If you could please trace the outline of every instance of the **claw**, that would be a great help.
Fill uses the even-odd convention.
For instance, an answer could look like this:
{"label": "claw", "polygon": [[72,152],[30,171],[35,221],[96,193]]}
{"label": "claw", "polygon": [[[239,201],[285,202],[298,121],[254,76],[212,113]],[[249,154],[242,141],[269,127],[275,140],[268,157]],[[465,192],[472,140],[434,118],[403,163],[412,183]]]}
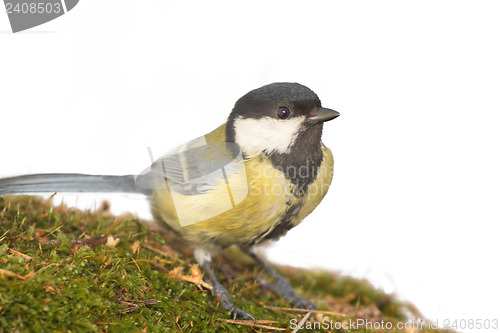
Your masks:
{"label": "claw", "polygon": [[239,308],[234,308],[233,313],[232,311],[233,316],[233,320],[237,318],[237,316],[240,316],[244,318],[242,319],[249,320],[255,321],[255,318],[245,311]]}
{"label": "claw", "polygon": [[239,308],[231,301],[229,297],[229,293],[224,289],[225,290],[220,289],[220,286],[218,286],[217,291],[217,296],[216,296],[220,303],[223,308],[227,311],[231,312],[233,319],[235,319],[239,316],[246,320],[255,320],[254,317],[245,311]]}
{"label": "claw", "polygon": [[292,300],[292,304],[293,303],[295,307],[299,308],[312,310],[317,308],[317,306],[313,303],[309,301],[304,299],[297,295],[297,297],[300,297],[300,299],[297,298]]}

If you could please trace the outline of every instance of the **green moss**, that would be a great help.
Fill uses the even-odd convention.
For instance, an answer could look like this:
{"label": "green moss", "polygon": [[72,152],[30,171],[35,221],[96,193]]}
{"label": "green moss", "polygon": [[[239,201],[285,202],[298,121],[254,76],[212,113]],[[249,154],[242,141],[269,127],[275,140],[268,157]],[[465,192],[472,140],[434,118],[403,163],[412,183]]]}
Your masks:
{"label": "green moss", "polygon": [[[175,272],[190,276],[194,263],[189,246],[170,233],[144,223],[131,216],[112,217],[104,206],[96,212],[82,211],[64,206],[52,207],[50,202],[34,197],[0,197],[0,332],[50,331],[59,332],[170,332],[225,332],[270,331],[263,328],[254,328],[218,320],[230,318],[230,314],[221,309],[208,291],[179,277]],[[397,322],[406,320],[412,308],[373,288],[368,282],[345,277],[341,278],[330,272],[313,272],[282,267],[277,269],[287,276],[295,287],[319,305],[320,310],[333,311],[340,314],[315,314],[310,318],[319,321],[325,319],[339,321],[360,318]],[[286,310],[271,309],[263,305],[275,307],[290,307],[286,300],[259,287],[255,275],[260,273],[259,269],[249,264],[230,263],[229,254],[221,254],[215,261],[216,268],[238,305],[260,320],[273,320],[272,326],[290,329],[290,319],[300,320],[304,314]]]}

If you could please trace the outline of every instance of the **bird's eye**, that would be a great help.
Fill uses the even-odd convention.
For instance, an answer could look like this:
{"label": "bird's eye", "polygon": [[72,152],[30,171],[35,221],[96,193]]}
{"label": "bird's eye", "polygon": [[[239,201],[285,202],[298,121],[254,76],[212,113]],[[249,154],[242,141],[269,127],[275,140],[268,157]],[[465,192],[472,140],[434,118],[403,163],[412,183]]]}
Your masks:
{"label": "bird's eye", "polygon": [[277,111],[277,115],[280,119],[284,119],[288,118],[290,114],[290,110],[286,107],[279,107]]}

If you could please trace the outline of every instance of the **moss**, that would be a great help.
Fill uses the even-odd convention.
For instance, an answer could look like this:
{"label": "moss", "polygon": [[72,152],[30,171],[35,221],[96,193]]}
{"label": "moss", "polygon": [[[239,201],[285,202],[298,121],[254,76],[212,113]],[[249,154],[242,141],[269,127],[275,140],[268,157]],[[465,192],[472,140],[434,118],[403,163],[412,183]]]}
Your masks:
{"label": "moss", "polygon": [[[203,287],[189,246],[169,232],[131,216],[110,216],[105,205],[95,212],[83,211],[62,206],[53,207],[50,202],[36,197],[0,197],[0,332],[52,331],[57,332],[170,332],[224,332],[271,331],[264,325],[290,329],[290,319],[300,321],[305,313],[271,307],[287,308],[291,306],[286,300],[260,288],[255,275],[261,274],[259,269],[243,260],[244,265],[228,259],[239,254],[222,254],[215,259],[216,268],[238,305],[260,320],[271,320],[272,322],[260,322],[261,328],[225,321],[230,317]],[[413,308],[374,288],[368,282],[339,276],[329,272],[307,271],[282,267],[277,267],[297,289],[319,305],[319,309],[333,313],[314,313],[310,322],[326,320],[340,321],[367,317],[374,321],[406,322]],[[328,331],[323,329],[303,331]]]}

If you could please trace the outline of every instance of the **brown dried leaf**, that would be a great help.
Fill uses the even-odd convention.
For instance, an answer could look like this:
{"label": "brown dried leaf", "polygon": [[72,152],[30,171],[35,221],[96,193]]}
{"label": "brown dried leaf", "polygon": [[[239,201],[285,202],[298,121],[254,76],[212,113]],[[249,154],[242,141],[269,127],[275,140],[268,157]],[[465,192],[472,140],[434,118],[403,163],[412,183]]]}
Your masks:
{"label": "brown dried leaf", "polygon": [[120,239],[121,238],[116,238],[116,239],[111,235],[110,234],[107,238],[106,246],[113,247],[115,247],[116,246]]}
{"label": "brown dried leaf", "polygon": [[204,281],[202,277],[202,274],[197,264],[194,264],[191,268],[191,275],[183,275],[182,268],[181,266],[176,267],[169,272],[170,276],[180,278],[185,281],[193,283],[197,285],[198,286],[202,286],[206,288],[211,290],[212,286]]}
{"label": "brown dried leaf", "polygon": [[140,246],[140,242],[136,240],[131,246],[132,252],[134,254],[139,250]]}

